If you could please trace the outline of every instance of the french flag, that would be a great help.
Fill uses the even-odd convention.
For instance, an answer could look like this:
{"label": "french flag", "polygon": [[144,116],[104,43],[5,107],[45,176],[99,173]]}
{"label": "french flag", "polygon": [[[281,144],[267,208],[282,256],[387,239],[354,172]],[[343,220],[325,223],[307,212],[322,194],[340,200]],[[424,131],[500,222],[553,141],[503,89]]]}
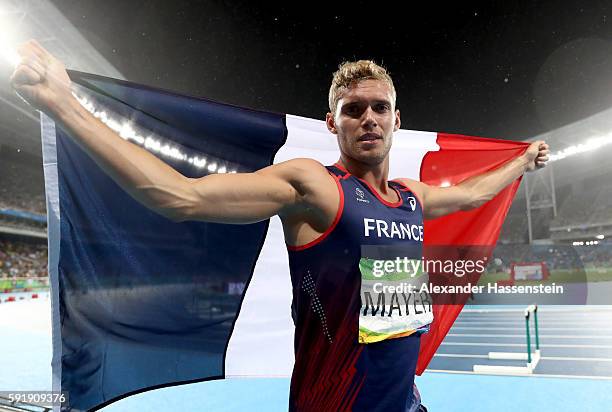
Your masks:
{"label": "french flag", "polygon": [[[290,376],[294,362],[290,280],[286,247],[279,218],[248,225],[229,225],[200,222],[172,222],[142,206],[121,189],[49,118],[42,114],[43,158],[47,201],[53,337],[53,389],[67,392],[72,410],[95,410],[129,395],[161,387],[234,376],[251,377]],[[213,173],[244,173],[297,157],[313,158],[329,166],[340,157],[335,136],[329,133],[323,121],[290,115],[263,112],[169,92],[128,82],[72,71],[71,76],[78,98],[85,107],[124,138],[143,147],[185,175],[194,178]],[[394,134],[389,178],[406,177],[439,186],[453,185],[471,176],[489,171],[522,154],[529,144],[525,143],[402,129]],[[425,245],[481,245],[493,248],[519,183],[519,178],[489,202],[476,210],[460,212],[425,222]],[[423,372],[463,306],[459,304],[434,306],[434,320],[428,333],[422,337],[417,373]]]}

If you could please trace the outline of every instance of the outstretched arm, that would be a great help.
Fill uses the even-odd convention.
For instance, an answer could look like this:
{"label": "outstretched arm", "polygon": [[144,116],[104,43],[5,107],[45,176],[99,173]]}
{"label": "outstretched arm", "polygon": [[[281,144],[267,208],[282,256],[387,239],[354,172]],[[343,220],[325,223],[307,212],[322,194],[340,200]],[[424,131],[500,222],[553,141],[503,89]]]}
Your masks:
{"label": "outstretched arm", "polygon": [[500,167],[492,171],[472,177],[456,185],[448,187],[437,187],[414,181],[406,182],[410,187],[418,187],[424,204],[425,219],[430,219],[446,215],[461,210],[470,210],[481,206],[493,198],[508,185],[526,172],[543,168],[548,160],[549,146],[543,141],[536,141],[530,145],[524,154],[506,163]]}
{"label": "outstretched arm", "polygon": [[323,166],[314,160],[306,159],[296,159],[265,168],[253,173],[223,174],[211,175],[198,179],[187,178],[147,151],[123,139],[85,109],[72,94],[70,80],[62,63],[52,56],[35,41],[31,41],[18,48],[22,59],[12,76],[11,82],[16,91],[33,106],[47,113],[67,131],[72,139],[108,174],[130,195],[145,206],[174,221],[197,220],[226,223],[250,223],[263,220],[277,214],[284,215],[306,209],[313,204],[321,187],[326,185],[335,190],[335,184]]}

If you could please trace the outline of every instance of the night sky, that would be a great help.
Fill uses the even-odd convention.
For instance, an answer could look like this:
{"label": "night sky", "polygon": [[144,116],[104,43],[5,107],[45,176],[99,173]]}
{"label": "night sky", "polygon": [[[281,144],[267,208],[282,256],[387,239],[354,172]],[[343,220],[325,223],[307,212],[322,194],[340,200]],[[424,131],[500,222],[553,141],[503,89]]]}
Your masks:
{"label": "night sky", "polygon": [[514,139],[525,139],[583,118],[612,106],[612,2],[591,1],[589,6],[557,1],[520,3],[507,1],[497,4],[461,2],[463,7],[450,8],[439,1],[426,8],[418,8],[415,2],[290,2],[261,5],[248,1],[114,0],[52,0],[60,10],[92,44],[129,80],[193,95],[253,108],[323,119],[327,109],[327,95],[332,73],[342,60],[368,58],[384,63],[394,78],[404,128]]}

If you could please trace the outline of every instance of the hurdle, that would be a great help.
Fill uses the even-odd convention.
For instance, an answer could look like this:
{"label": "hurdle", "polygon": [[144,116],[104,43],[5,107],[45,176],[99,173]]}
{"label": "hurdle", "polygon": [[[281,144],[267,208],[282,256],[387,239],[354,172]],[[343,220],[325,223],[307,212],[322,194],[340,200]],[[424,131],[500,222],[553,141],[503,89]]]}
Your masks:
{"label": "hurdle", "polygon": [[[473,372],[487,374],[520,375],[525,375],[532,374],[541,357],[540,353],[539,330],[537,316],[537,311],[538,307],[534,304],[527,307],[524,311],[526,330],[526,344],[527,348],[526,353],[514,352],[488,352],[488,359],[503,360],[526,360],[526,366],[483,365],[473,365]],[[535,339],[535,351],[532,352],[530,325],[530,318],[534,319]]]}

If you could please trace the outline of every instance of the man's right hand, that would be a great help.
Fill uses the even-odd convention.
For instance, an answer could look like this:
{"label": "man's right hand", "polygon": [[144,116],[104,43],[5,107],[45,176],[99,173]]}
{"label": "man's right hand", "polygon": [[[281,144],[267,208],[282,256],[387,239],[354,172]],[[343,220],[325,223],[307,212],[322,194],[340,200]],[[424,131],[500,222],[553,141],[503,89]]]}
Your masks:
{"label": "man's right hand", "polygon": [[71,82],[63,64],[33,39],[19,46],[18,53],[21,58],[12,75],[10,81],[12,86],[20,96],[37,109],[53,114],[58,111],[66,100],[73,98],[70,86]]}

